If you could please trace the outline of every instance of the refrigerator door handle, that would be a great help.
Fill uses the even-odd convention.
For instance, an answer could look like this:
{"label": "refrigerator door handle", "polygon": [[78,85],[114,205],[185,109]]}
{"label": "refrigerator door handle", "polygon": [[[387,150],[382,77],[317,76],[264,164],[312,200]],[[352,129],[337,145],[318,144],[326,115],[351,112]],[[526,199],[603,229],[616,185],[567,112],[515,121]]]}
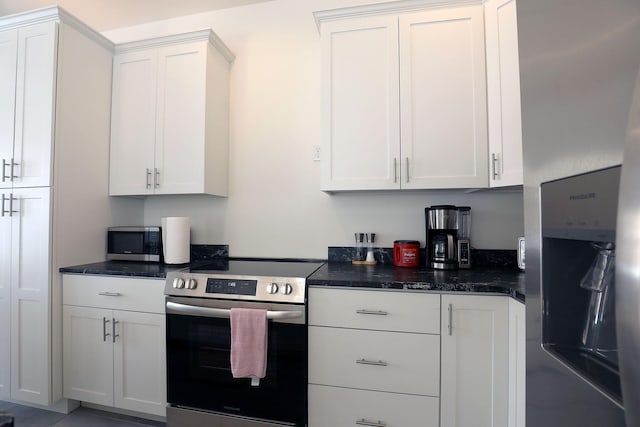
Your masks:
{"label": "refrigerator door handle", "polygon": [[639,320],[640,298],[640,188],[638,184],[640,180],[640,72],[637,77],[633,104],[630,113],[626,144],[621,174],[617,223],[616,228],[616,266],[615,287],[617,339],[621,382],[627,427],[640,427],[640,407],[637,403],[637,399],[640,394],[640,371],[637,367],[640,356],[640,324]]}

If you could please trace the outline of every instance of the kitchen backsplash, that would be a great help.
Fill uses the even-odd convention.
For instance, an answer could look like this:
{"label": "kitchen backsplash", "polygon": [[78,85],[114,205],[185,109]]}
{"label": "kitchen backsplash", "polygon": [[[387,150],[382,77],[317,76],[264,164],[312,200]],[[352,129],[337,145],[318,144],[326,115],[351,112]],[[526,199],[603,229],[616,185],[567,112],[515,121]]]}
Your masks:
{"label": "kitchen backsplash", "polygon": [[[517,251],[512,250],[471,249],[471,265],[479,267],[512,267],[517,268]],[[331,262],[350,262],[354,257],[355,251],[355,247],[328,247],[328,260]],[[377,262],[381,264],[393,264],[393,248],[374,248],[374,255]],[[420,263],[424,266],[426,257],[425,248],[420,248]]]}
{"label": "kitchen backsplash", "polygon": [[215,245],[195,244],[191,244],[191,261],[202,261],[229,257],[229,245]]}
{"label": "kitchen backsplash", "polygon": [[[483,267],[510,267],[517,268],[517,251],[511,250],[471,249],[471,262],[472,266]],[[229,257],[229,245],[195,244],[191,244],[191,261],[204,261]],[[344,247],[330,246],[328,249],[328,255],[327,260],[330,262],[351,262],[355,253],[355,247]],[[393,263],[393,248],[386,248],[376,247],[374,251],[375,258],[378,263],[392,265]],[[420,248],[420,257],[421,265],[424,265],[425,255],[425,248]]]}

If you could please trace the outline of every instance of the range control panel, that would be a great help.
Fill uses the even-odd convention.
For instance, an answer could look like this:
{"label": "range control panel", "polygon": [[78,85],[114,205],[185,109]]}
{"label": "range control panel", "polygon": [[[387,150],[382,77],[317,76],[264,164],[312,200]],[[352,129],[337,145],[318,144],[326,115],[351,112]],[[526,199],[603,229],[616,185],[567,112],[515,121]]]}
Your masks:
{"label": "range control panel", "polygon": [[232,299],[262,301],[296,303],[305,303],[306,278],[258,277],[235,277],[215,276],[204,274],[177,272],[167,273],[165,289],[165,294],[173,296],[187,296],[205,298]]}

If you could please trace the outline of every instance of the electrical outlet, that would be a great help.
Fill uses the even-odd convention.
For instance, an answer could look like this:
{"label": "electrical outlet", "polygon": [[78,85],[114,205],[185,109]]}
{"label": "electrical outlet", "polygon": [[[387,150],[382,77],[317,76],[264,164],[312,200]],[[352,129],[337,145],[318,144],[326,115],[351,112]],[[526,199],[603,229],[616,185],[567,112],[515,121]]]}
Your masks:
{"label": "electrical outlet", "polygon": [[321,147],[318,145],[314,145],[313,148],[313,161],[320,161],[321,159]]}

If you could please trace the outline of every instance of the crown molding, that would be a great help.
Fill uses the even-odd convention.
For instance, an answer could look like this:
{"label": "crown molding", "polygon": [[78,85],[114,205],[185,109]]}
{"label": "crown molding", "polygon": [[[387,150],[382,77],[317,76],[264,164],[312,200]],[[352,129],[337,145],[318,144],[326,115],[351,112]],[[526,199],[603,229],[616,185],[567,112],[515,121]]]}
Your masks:
{"label": "crown molding", "polygon": [[364,16],[370,16],[388,14],[399,14],[432,9],[449,8],[483,4],[483,0],[402,0],[398,1],[387,2],[360,6],[355,6],[312,12],[319,31],[321,26],[325,22]]}
{"label": "crown molding", "polygon": [[172,35],[151,38],[122,43],[115,46],[115,54],[150,48],[155,48],[175,44],[180,44],[190,42],[207,41],[215,47],[225,58],[228,62],[233,62],[235,56],[222,40],[210,29],[204,29]]}
{"label": "crown molding", "polygon": [[75,29],[104,47],[112,53],[114,50],[114,43],[62,8],[57,5],[26,12],[0,17],[0,30],[9,30],[47,22],[61,22]]}

